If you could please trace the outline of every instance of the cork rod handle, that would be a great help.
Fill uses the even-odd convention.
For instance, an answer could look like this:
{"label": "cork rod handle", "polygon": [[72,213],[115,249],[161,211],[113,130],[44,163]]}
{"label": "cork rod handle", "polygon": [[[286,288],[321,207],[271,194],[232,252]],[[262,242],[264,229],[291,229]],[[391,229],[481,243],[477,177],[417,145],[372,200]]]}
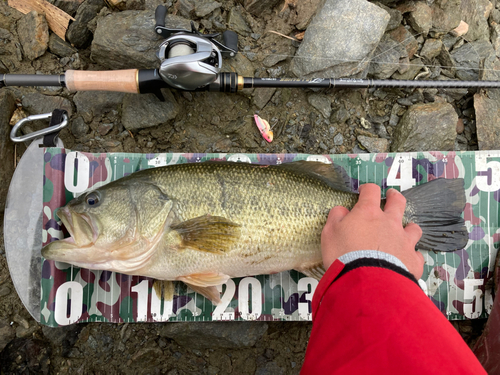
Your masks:
{"label": "cork rod handle", "polygon": [[139,93],[138,78],[138,69],[130,69],[128,70],[102,71],[84,71],[68,70],[65,74],[65,83],[67,88],[71,91],[112,91],[130,93]]}

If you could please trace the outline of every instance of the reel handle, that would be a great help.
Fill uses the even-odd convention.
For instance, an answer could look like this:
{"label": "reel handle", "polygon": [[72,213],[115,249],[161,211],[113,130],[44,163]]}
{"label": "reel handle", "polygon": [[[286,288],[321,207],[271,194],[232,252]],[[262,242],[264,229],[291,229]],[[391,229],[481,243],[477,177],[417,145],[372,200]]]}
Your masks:
{"label": "reel handle", "polygon": [[161,5],[160,5],[156,8],[155,13],[155,17],[156,27],[161,26],[161,27],[165,27],[165,18],[167,13],[167,9],[165,6]]}
{"label": "reel handle", "polygon": [[237,53],[238,49],[238,36],[234,31],[226,30],[223,34],[223,42],[224,46],[230,51],[221,51],[227,53],[231,56],[233,56]]}

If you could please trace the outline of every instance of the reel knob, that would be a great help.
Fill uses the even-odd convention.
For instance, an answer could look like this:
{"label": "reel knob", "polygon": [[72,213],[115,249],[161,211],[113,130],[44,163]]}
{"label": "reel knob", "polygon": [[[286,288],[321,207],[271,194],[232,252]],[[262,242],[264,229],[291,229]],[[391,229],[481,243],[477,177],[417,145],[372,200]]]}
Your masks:
{"label": "reel knob", "polygon": [[159,73],[163,80],[171,86],[184,90],[194,90],[200,87],[206,86],[215,81],[222,66],[222,58],[220,50],[209,40],[201,36],[180,34],[168,38],[162,43],[158,54],[161,62]]}

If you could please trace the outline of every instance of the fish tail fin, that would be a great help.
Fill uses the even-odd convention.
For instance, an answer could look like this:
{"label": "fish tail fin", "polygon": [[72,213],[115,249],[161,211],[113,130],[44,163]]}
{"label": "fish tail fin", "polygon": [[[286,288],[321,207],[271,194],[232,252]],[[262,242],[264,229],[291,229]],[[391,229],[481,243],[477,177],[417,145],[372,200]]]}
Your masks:
{"label": "fish tail fin", "polygon": [[411,222],[418,224],[422,230],[422,236],[416,247],[423,250],[444,251],[453,251],[464,248],[468,241],[468,233],[462,215],[466,202],[463,178],[451,179],[440,178],[402,192],[407,201],[405,213],[405,217]]}

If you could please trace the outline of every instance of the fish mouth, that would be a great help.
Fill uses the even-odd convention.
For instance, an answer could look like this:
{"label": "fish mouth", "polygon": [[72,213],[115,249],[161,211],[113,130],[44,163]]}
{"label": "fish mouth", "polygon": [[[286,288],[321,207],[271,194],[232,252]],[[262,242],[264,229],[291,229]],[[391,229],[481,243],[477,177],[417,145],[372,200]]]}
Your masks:
{"label": "fish mouth", "polygon": [[57,210],[56,213],[59,217],[71,236],[70,238],[66,239],[73,243],[75,243],[79,246],[84,246],[93,244],[97,241],[98,235],[98,228],[96,222],[88,215],[84,213],[74,213],[67,207],[62,207]]}
{"label": "fish mouth", "polygon": [[69,233],[70,237],[52,242],[50,243],[42,249],[42,255],[45,259],[60,261],[68,261],[72,253],[67,250],[74,250],[89,247],[96,243],[98,236],[98,228],[97,224],[89,215],[74,213],[67,207],[62,207],[57,210],[56,213]]}

